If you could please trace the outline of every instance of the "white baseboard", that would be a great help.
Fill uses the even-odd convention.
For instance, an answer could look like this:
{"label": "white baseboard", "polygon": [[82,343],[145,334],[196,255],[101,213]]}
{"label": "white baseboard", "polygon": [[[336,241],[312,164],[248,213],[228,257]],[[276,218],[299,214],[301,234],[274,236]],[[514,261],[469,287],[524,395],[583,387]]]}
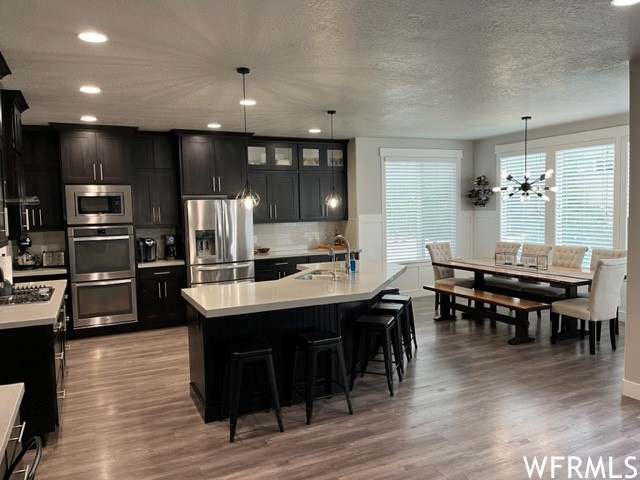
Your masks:
{"label": "white baseboard", "polygon": [[638,400],[640,400],[640,384],[623,379],[622,386],[622,395]]}

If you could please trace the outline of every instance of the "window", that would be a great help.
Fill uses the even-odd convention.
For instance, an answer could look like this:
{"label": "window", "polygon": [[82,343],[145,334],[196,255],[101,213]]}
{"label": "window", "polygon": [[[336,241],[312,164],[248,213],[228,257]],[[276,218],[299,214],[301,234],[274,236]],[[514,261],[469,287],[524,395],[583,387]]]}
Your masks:
{"label": "window", "polygon": [[[545,244],[545,202],[537,198],[532,198],[528,201],[520,201],[521,195],[517,193],[511,199],[506,192],[499,194],[501,216],[500,229],[500,240],[505,241]],[[500,157],[500,169],[509,173],[519,182],[523,181],[524,175],[524,154],[508,155]],[[534,179],[545,171],[545,152],[529,153],[527,157],[527,168]],[[512,181],[501,179],[501,187],[515,185]]]}
{"label": "window", "polygon": [[425,247],[426,243],[437,241],[446,241],[451,243],[452,252],[456,247],[456,229],[458,193],[458,158],[448,158],[444,157],[404,157],[384,156],[385,196],[386,254],[388,262],[402,262],[428,260],[428,255]]}
{"label": "window", "polygon": [[556,196],[556,245],[585,245],[590,247],[584,259],[584,266],[589,266],[592,248],[613,248],[614,175],[615,143],[611,143],[562,149],[556,150],[556,182],[558,189]]}

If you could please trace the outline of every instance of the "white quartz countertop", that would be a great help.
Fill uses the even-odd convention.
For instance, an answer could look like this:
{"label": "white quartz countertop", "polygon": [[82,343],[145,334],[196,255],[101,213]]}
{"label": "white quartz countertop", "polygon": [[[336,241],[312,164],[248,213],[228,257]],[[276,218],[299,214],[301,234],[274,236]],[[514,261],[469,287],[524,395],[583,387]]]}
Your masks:
{"label": "white quartz countertop", "polygon": [[[32,285],[39,285],[44,284],[54,288],[54,292],[51,299],[46,302],[36,302],[32,303],[0,306],[0,329],[17,328],[44,325],[55,325],[64,297],[67,281],[65,280],[51,280],[44,282],[36,282]],[[17,286],[28,286],[31,282],[16,283]]]}
{"label": "white quartz countertop", "polygon": [[[331,254],[330,250],[326,249],[310,249],[308,250],[280,251],[274,252],[271,251],[265,254],[257,253],[254,254],[254,260],[263,260],[306,256],[325,255],[330,256]],[[338,247],[334,251],[339,254],[346,253],[346,248]],[[351,252],[359,252],[362,250],[355,248],[357,249],[351,249]]]}
{"label": "white quartz countertop", "polygon": [[25,270],[13,269],[13,277],[28,280],[28,277],[34,276],[61,275],[67,275],[67,269],[62,267],[41,267],[43,268],[31,269]]}
{"label": "white quartz countertop", "polygon": [[10,438],[14,435],[18,435],[18,429],[12,432],[14,425],[24,393],[24,383],[18,383],[16,384],[0,385],[0,455],[4,455],[6,449]]}
{"label": "white quartz countertop", "polygon": [[137,264],[138,268],[157,268],[177,266],[185,265],[185,260],[157,260],[152,262],[140,262]]}
{"label": "white quartz countertop", "polygon": [[[210,318],[308,306],[366,300],[377,294],[382,288],[395,279],[407,268],[403,265],[391,264],[369,260],[358,260],[356,271],[347,275],[341,269],[342,275],[337,281],[326,279],[303,280],[299,279],[308,270],[333,269],[332,262],[298,265],[304,271],[277,280],[252,283],[210,284],[182,290],[182,296],[204,316]],[[339,268],[343,262],[337,262]]]}

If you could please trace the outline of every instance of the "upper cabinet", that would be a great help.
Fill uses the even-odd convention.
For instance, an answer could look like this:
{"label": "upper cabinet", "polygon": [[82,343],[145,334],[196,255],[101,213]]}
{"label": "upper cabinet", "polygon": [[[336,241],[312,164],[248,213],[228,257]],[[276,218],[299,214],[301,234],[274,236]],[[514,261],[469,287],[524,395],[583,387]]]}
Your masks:
{"label": "upper cabinet", "polygon": [[311,171],[336,170],[346,170],[346,148],[344,144],[340,143],[300,143],[298,147],[299,166],[300,170]]}
{"label": "upper cabinet", "polygon": [[[315,221],[322,220],[342,220],[348,218],[347,201],[346,173],[316,172],[300,172],[300,216],[301,220]],[[342,198],[342,204],[334,208],[329,207],[325,202],[325,198],[331,191],[334,186],[336,191]]]}
{"label": "upper cabinet", "polygon": [[132,180],[132,163],[131,159],[132,141],[131,136],[136,129],[125,127],[97,127],[93,129],[83,128],[83,126],[70,126],[54,124],[60,131],[60,149],[62,176],[63,184],[130,184]]}
{"label": "upper cabinet", "polygon": [[212,195],[228,197],[235,197],[243,186],[245,177],[247,158],[247,144],[244,136],[226,137],[217,137],[213,135],[180,134],[180,154],[182,173],[182,195]]}
{"label": "upper cabinet", "polygon": [[247,158],[249,170],[298,170],[298,147],[296,143],[277,142],[273,142],[261,140],[250,140],[248,144],[248,153]]}

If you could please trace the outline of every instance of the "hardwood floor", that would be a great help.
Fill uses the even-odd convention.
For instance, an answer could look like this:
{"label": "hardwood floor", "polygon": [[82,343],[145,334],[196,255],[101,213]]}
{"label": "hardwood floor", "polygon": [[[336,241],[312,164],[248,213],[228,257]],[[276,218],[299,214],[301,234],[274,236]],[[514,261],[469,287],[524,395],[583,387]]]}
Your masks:
{"label": "hardwood floor", "polygon": [[348,416],[343,396],[316,402],[313,425],[306,426],[304,405],[283,408],[286,432],[279,433],[272,411],[239,417],[236,443],[228,443],[228,422],[203,423],[190,398],[186,327],[71,341],[60,435],[45,448],[37,479],[41,480],[190,479],[491,479],[528,479],[522,456],[543,456],[614,457],[614,465],[623,465],[624,457],[633,455],[640,459],[640,402],[621,397],[625,328],[621,329],[618,351],[612,352],[605,327],[596,356],[589,355],[588,340],[550,345],[548,312],[541,321],[531,318],[534,344],[508,346],[514,327],[462,320],[434,324],[433,298],[414,299],[419,348],[393,398],[388,395],[384,377],[370,375],[357,380],[352,394],[355,414]]}

